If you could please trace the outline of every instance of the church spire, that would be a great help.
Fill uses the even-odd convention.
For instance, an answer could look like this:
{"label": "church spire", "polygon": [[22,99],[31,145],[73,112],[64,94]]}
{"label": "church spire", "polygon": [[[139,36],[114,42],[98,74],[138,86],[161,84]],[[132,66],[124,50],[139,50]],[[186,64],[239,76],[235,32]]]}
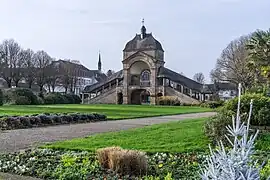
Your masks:
{"label": "church spire", "polygon": [[99,54],[98,65],[98,70],[101,71],[102,69],[101,56],[101,55],[99,50]]}

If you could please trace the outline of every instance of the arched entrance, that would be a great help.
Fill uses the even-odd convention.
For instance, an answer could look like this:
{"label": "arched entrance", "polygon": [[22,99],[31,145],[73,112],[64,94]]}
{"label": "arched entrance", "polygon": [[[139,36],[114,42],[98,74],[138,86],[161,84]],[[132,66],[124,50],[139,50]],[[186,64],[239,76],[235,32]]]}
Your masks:
{"label": "arched entrance", "polygon": [[148,91],[144,89],[138,89],[134,90],[131,94],[131,104],[149,104],[150,102],[150,95],[149,91]]}

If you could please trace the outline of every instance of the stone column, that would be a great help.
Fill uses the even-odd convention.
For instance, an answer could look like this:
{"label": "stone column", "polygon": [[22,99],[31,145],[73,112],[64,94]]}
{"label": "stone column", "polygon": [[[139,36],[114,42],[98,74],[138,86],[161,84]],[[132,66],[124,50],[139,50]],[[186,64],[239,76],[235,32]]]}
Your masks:
{"label": "stone column", "polygon": [[192,96],[192,89],[191,88],[189,93],[191,98]]}
{"label": "stone column", "polygon": [[157,73],[156,68],[151,68],[151,80],[150,78],[151,85],[151,89],[150,93],[151,91],[150,98],[151,104],[156,104],[156,96],[157,92],[156,94],[157,80]]}
{"label": "stone column", "polygon": [[183,85],[179,85],[181,86],[181,93],[184,93],[184,89]]}
{"label": "stone column", "polygon": [[111,83],[109,83],[109,89],[111,89]]}
{"label": "stone column", "polygon": [[124,65],[123,74],[124,77],[123,82],[123,104],[129,104],[129,96],[128,98],[129,92],[128,87],[129,81],[128,83],[129,79],[128,67],[125,63]]}

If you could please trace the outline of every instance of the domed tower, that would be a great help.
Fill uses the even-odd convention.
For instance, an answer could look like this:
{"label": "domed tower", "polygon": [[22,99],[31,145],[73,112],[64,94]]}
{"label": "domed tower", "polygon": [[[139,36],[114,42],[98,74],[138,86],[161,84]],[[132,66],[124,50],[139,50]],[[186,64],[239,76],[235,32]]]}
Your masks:
{"label": "domed tower", "polygon": [[[123,85],[123,96],[124,104],[129,104],[148,103],[155,104],[155,99],[157,84],[157,74],[160,67],[164,65],[164,51],[160,42],[153,37],[152,33],[148,33],[143,20],[141,28],[141,34],[136,34],[133,39],[127,42],[123,51],[123,78],[124,76]],[[143,99],[140,98],[143,97]]]}
{"label": "domed tower", "polygon": [[160,42],[153,37],[152,33],[147,33],[147,30],[144,24],[144,20],[142,21],[143,23],[141,29],[141,34],[136,34],[135,37],[126,44],[124,49],[123,52],[124,57],[122,58],[124,59],[128,58],[131,55],[139,51],[142,51],[152,56],[156,59],[162,61],[164,61],[164,51]]}

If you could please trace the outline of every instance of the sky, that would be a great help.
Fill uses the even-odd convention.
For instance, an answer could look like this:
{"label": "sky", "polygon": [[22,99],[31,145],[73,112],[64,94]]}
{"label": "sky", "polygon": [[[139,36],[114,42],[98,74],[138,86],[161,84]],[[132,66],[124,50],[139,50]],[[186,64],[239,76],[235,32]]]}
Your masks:
{"label": "sky", "polygon": [[142,18],[144,18],[147,32],[152,32],[153,36],[161,43],[165,52],[165,66],[177,72],[181,72],[188,77],[192,78],[195,73],[202,72],[209,82],[209,72],[214,68],[216,60],[220,55],[221,51],[229,44],[231,40],[259,29],[265,30],[270,28],[270,0],[264,0],[154,0],[97,0],[0,0],[0,41],[7,39],[13,38],[24,48],[30,48],[35,51],[40,50],[44,50],[52,57],[58,59],[67,59],[78,60],[84,65],[90,69],[97,69],[98,55],[99,51],[101,52],[102,64],[102,68],[105,73],[109,68],[116,71],[122,69],[123,51],[125,44],[135,36],[135,34],[140,32]]}

